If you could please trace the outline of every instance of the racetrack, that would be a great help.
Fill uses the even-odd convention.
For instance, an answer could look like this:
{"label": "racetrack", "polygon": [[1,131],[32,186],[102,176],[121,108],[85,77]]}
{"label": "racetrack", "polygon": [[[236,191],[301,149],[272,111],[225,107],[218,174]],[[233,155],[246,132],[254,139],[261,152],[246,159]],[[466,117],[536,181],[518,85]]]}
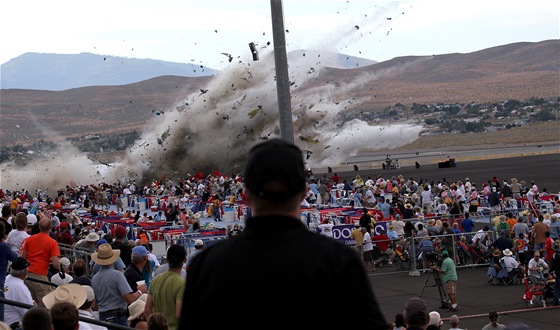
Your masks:
{"label": "racetrack", "polygon": [[[437,183],[444,178],[451,183],[469,178],[472,183],[476,183],[478,190],[482,189],[482,183],[492,179],[495,175],[498,179],[510,181],[514,177],[520,181],[524,181],[529,185],[533,179],[541,191],[545,188],[551,193],[560,193],[560,175],[558,175],[560,167],[560,152],[537,155],[533,155],[468,161],[457,161],[456,167],[444,168],[439,168],[437,163],[421,164],[419,168],[412,166],[404,166],[399,169],[382,170],[381,165],[375,168],[367,168],[366,163],[355,163],[359,171],[352,171],[347,168],[337,172],[342,178],[351,181],[357,174],[365,179],[368,175],[375,179],[379,175],[385,178],[401,175],[406,179],[411,177],[418,181],[421,177],[429,182],[433,181]],[[324,168],[314,173],[317,178],[325,176],[330,177],[333,173],[328,173]]]}

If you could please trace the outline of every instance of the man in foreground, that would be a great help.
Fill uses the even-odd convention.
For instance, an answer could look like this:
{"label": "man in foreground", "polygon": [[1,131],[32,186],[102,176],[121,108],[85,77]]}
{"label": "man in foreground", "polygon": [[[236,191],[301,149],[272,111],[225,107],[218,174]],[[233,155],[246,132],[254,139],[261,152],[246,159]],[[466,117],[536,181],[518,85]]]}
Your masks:
{"label": "man in foreground", "polygon": [[353,315],[353,322],[376,329],[385,329],[387,324],[370,285],[362,262],[354,250],[337,241],[310,231],[300,220],[300,204],[306,193],[306,177],[302,151],[293,144],[277,139],[272,139],[257,145],[250,150],[245,170],[245,195],[253,216],[247,220],[245,229],[241,234],[207,247],[194,259],[189,271],[184,296],[179,328],[184,329],[205,325],[209,319],[213,320],[213,326],[229,325],[231,321],[227,318],[215,318],[216,301],[227,308],[230,315],[247,315],[243,324],[248,327],[260,327],[266,322],[274,321],[275,326],[293,326],[294,322],[326,327],[333,326],[330,318],[322,317],[326,308],[335,308],[340,315]]}

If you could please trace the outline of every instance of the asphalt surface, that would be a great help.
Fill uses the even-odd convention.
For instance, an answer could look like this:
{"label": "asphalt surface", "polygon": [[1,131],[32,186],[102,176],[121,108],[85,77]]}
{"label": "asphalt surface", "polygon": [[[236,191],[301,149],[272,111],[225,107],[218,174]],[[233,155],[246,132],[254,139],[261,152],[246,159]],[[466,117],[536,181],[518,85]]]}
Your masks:
{"label": "asphalt surface", "polygon": [[[457,292],[459,312],[451,313],[444,309],[440,309],[441,301],[433,276],[429,273],[422,273],[418,276],[411,276],[408,271],[398,272],[390,272],[396,269],[379,269],[370,276],[370,281],[387,321],[393,320],[395,314],[402,312],[407,299],[421,296],[428,304],[430,311],[435,310],[440,313],[445,322],[441,329],[449,329],[448,318],[455,314],[460,318],[459,328],[472,330],[481,328],[489,322],[488,315],[489,311],[497,311],[500,315],[500,323],[511,325],[519,321],[533,329],[545,330],[552,329],[560,329],[560,308],[552,306],[552,298],[547,299],[548,308],[542,308],[537,302],[533,308],[528,308],[527,302],[522,299],[525,289],[525,284],[503,286],[487,283],[487,265],[478,267],[458,268],[458,281]],[[451,182],[462,180],[468,177],[480,190],[483,183],[495,176],[502,181],[515,177],[528,183],[534,180],[541,190],[545,188],[552,193],[560,193],[560,153],[540,155],[462,162],[457,163],[455,168],[439,168],[437,164],[421,165],[419,169],[411,166],[388,170],[378,169],[338,172],[342,178],[350,180],[358,174],[363,178],[382,176],[386,178],[402,175],[406,178],[423,179],[437,182],[443,178]],[[315,173],[316,177],[331,176],[331,173]],[[483,224],[477,224],[475,229],[479,229]]]}
{"label": "asphalt surface", "polygon": [[370,275],[370,281],[387,321],[394,319],[395,314],[403,312],[406,301],[412,297],[422,297],[426,302],[430,311],[438,311],[445,322],[441,329],[450,329],[448,319],[455,313],[460,319],[459,327],[465,329],[480,329],[489,322],[488,315],[489,311],[497,311],[500,315],[500,323],[511,325],[517,322],[521,322],[533,329],[547,330],[560,328],[560,307],[552,306],[552,298],[547,299],[548,308],[542,308],[538,302],[533,308],[528,308],[527,302],[522,299],[525,289],[525,284],[503,286],[487,283],[487,266],[458,268],[457,298],[459,311],[451,313],[444,309],[440,309],[441,301],[438,289],[435,285],[435,280],[431,272],[423,273],[419,276],[410,276],[408,272],[377,274]]}
{"label": "asphalt surface", "polygon": [[[408,166],[397,169],[384,170],[380,168],[360,170],[358,165],[358,171],[352,171],[338,172],[342,179],[352,180],[356,175],[360,175],[364,180],[369,176],[375,179],[379,175],[385,178],[401,175],[407,179],[411,177],[418,181],[421,177],[429,182],[433,181],[437,183],[444,178],[450,182],[454,182],[468,178],[472,183],[476,183],[478,189],[482,189],[482,184],[496,176],[499,180],[511,182],[511,178],[517,178],[520,182],[525,181],[528,185],[533,179],[541,191],[544,187],[551,193],[560,193],[560,175],[558,175],[560,167],[560,153],[540,155],[461,162],[456,163],[456,167],[444,168],[439,168],[437,163],[422,165],[418,168],[414,166]],[[318,178],[325,176],[330,177],[332,173],[317,173],[314,175]]]}

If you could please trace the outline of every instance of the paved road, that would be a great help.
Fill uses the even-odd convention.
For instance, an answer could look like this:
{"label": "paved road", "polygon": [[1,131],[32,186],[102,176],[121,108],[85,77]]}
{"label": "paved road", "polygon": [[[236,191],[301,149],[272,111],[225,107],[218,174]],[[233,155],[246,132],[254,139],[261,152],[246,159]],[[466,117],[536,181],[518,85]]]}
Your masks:
{"label": "paved road", "polygon": [[[404,272],[390,275],[384,274],[376,274],[370,275],[370,281],[387,320],[393,319],[395,314],[403,311],[405,302],[408,298],[421,295],[426,301],[430,310],[437,310],[443,318],[447,319],[453,314],[457,314],[460,318],[460,327],[468,330],[480,329],[489,322],[487,316],[490,311],[494,310],[501,314],[500,319],[501,323],[508,325],[515,322],[521,322],[535,329],[545,330],[554,329],[559,329],[560,319],[560,307],[553,306],[543,309],[538,305],[531,309],[527,309],[527,303],[521,299],[525,290],[524,285],[499,286],[488,283],[486,274],[487,266],[482,266],[475,268],[464,268],[458,269],[458,312],[451,313],[444,309],[439,309],[440,303],[440,298],[433,276],[429,273],[425,273],[418,277],[410,276],[408,272]],[[448,320],[441,329],[449,329]],[[551,297],[546,303],[552,305]]]}
{"label": "paved road", "polygon": [[[475,268],[462,268],[458,270],[458,296],[459,310],[456,314],[461,318],[460,327],[471,330],[480,329],[489,322],[487,315],[492,310],[502,313],[500,317],[501,323],[508,324],[520,322],[539,330],[560,329],[560,309],[555,307],[527,309],[527,303],[521,299],[525,291],[525,285],[496,286],[487,282],[487,265]],[[560,192],[560,177],[558,170],[560,166],[560,153],[540,155],[464,162],[457,163],[455,168],[439,168],[437,164],[422,165],[418,168],[410,166],[389,170],[366,170],[338,172],[343,179],[351,179],[358,174],[365,179],[368,175],[374,178],[379,174],[386,178],[399,175],[417,180],[421,178],[436,182],[444,178],[452,182],[468,178],[479,187],[495,175],[501,180],[510,180],[513,176],[528,183],[534,180],[541,189],[545,188],[554,193]],[[439,308],[440,298],[432,276],[426,283],[429,273],[422,274],[420,277],[410,276],[408,272],[383,274],[384,269],[370,276],[371,283],[387,320],[393,319],[395,314],[403,311],[406,300],[411,297],[418,296],[423,292],[422,298],[426,300],[430,309],[439,311],[443,318],[449,318],[452,314]],[[314,173],[318,177],[333,175],[328,173]],[[442,328],[446,330],[449,326],[448,320]],[[552,306],[552,299],[548,299],[548,303]]]}
{"label": "paved road", "polygon": [[[480,190],[483,182],[490,180],[493,176],[497,176],[501,181],[506,180],[510,182],[511,178],[516,177],[519,181],[523,180],[529,184],[533,179],[541,190],[545,188],[552,193],[560,193],[560,176],[558,173],[560,166],[560,153],[554,153],[541,155],[473,161],[458,162],[455,167],[449,168],[439,168],[437,164],[433,164],[421,165],[419,169],[412,166],[402,167],[398,169],[385,170],[381,169],[367,169],[355,171],[351,171],[337,172],[344,179],[350,180],[359,174],[363,178],[370,176],[375,179],[379,175],[388,178],[395,176],[402,175],[406,178],[412,177],[416,180],[423,178],[429,181],[439,182],[443,177],[452,182],[469,178],[471,182],[475,182]],[[329,178],[333,173],[323,173],[316,171],[315,176],[319,178],[326,174]]]}

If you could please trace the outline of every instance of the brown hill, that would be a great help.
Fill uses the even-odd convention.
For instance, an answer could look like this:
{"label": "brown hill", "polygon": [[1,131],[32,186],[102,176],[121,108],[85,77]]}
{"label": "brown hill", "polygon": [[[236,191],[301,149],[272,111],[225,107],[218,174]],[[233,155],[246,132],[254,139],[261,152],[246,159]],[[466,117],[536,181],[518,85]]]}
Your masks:
{"label": "brown hill", "polygon": [[[427,57],[401,57],[357,69],[343,69],[323,68],[317,79],[307,81],[297,88],[294,96],[312,93],[314,88],[327,84],[344,85],[366,77],[364,84],[356,88],[341,90],[334,98],[339,100],[360,99],[353,105],[348,107],[348,111],[380,111],[398,103],[409,106],[415,103],[436,103],[499,102],[510,99],[522,100],[534,97],[559,97],[560,40],[550,40],[536,43],[517,43],[483,50],[467,54],[450,54]],[[135,131],[140,131],[155,113],[180,105],[188,95],[202,89],[212,77],[195,77],[163,76],[134,84],[119,86],[77,88],[58,92],[34,90],[1,90],[1,120],[0,139],[2,146],[31,143],[44,140],[92,135],[108,135]]]}

